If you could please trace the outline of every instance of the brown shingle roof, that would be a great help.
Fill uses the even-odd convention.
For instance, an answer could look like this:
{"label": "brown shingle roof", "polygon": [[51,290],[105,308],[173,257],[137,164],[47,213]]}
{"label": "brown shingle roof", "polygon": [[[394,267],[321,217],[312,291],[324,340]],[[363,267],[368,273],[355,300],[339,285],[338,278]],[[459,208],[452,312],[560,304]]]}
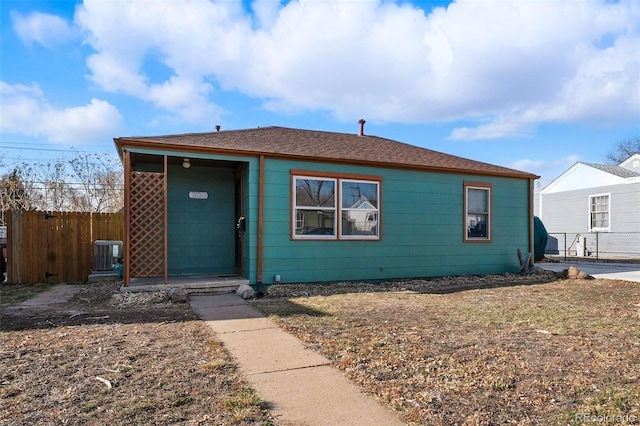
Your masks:
{"label": "brown shingle roof", "polygon": [[120,150],[123,146],[164,146],[187,151],[212,152],[232,152],[238,154],[263,154],[268,157],[285,157],[309,160],[408,168],[424,169],[475,174],[531,178],[539,177],[529,173],[451,155],[379,137],[373,136],[277,127],[265,127],[252,129],[160,136],[116,138],[115,142]]}

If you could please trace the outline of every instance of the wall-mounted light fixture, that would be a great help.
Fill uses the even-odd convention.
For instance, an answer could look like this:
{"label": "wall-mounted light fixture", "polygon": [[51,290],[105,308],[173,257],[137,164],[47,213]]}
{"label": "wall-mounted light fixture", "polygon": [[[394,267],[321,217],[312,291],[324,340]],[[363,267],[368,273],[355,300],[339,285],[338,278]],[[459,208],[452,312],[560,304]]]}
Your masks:
{"label": "wall-mounted light fixture", "polygon": [[184,158],[183,162],[182,164],[183,168],[187,169],[191,167],[191,164],[189,158]]}

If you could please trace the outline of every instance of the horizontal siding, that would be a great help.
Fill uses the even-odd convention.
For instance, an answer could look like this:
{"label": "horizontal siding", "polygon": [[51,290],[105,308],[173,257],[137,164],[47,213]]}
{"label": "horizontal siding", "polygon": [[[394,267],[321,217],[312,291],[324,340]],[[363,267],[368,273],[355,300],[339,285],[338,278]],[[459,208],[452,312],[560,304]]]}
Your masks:
{"label": "horizontal siding", "polygon": [[[369,280],[450,275],[515,272],[519,267],[515,249],[527,250],[529,223],[528,181],[521,179],[474,177],[451,174],[362,167],[349,167],[331,164],[290,162],[285,160],[266,160],[265,165],[263,268],[263,282],[270,283],[275,275],[280,275],[283,282],[303,282],[349,280]],[[381,211],[382,241],[290,241],[291,198],[290,169],[326,172],[374,175],[382,177]],[[463,244],[463,183],[466,179],[493,183],[493,242],[489,244]]]}
{"label": "horizontal siding", "polygon": [[540,217],[549,233],[558,233],[562,232],[575,233],[589,232],[589,196],[600,194],[610,194],[610,208],[611,232],[640,232],[640,183],[637,184],[617,185],[542,195],[541,204],[542,213]]}
{"label": "horizontal siding", "polygon": [[640,232],[640,182],[635,184],[620,186],[615,187],[612,191],[611,218],[611,231],[618,232]]}

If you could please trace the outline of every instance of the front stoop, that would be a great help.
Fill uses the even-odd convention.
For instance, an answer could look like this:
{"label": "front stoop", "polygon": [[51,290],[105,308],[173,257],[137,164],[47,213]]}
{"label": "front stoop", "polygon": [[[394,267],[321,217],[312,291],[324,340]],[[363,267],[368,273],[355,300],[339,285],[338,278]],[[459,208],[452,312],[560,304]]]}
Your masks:
{"label": "front stoop", "polygon": [[169,292],[178,289],[183,290],[187,295],[196,294],[221,294],[234,292],[241,284],[249,284],[249,280],[245,278],[237,276],[199,276],[195,277],[170,277],[168,284],[160,283],[155,283],[150,280],[137,280],[137,282],[133,282],[127,287],[121,285],[120,292],[149,292],[160,291]]}
{"label": "front stoop", "polygon": [[110,281],[117,281],[123,278],[115,271],[92,271],[92,274],[88,276],[88,282],[93,283],[97,282]]}

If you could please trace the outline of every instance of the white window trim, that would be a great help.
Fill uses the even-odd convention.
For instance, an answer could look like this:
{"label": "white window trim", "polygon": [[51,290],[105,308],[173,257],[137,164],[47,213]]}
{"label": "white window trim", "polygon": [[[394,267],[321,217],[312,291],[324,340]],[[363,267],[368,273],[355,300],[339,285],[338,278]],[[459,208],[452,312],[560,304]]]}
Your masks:
{"label": "white window trim", "polygon": [[[340,239],[350,240],[348,239],[365,240],[380,240],[380,234],[379,226],[380,218],[380,182],[371,180],[359,179],[349,179],[346,178],[342,179],[338,179],[340,187],[339,190],[339,201],[338,222]],[[342,207],[342,182],[351,182],[375,184],[377,188],[376,196],[378,201],[378,207],[374,210],[367,210],[367,213],[375,212],[377,220],[377,235],[372,235],[361,234],[353,235],[344,235],[342,228],[342,212],[347,211],[356,210]]]}
{"label": "white window trim", "polygon": [[[364,179],[345,177],[337,177],[333,176],[329,173],[327,177],[321,174],[316,175],[292,174],[292,210],[291,214],[292,240],[364,240],[379,241],[381,237],[380,221],[381,215],[380,197],[381,195],[381,181],[374,179]],[[300,179],[331,181],[335,183],[334,206],[333,210],[334,214],[334,235],[310,234],[296,234],[297,224],[298,226],[297,213],[301,210],[332,210],[329,208],[310,206],[297,206],[297,200],[296,181]],[[342,182],[354,182],[369,183],[377,185],[377,195],[378,207],[374,210],[367,210],[367,212],[375,212],[377,219],[377,231],[376,235],[368,235],[364,234],[352,235],[342,235]],[[345,212],[351,209],[344,209]]]}
{"label": "white window trim", "polygon": [[[487,186],[469,183],[470,184],[464,183],[464,195],[465,199],[464,206],[464,242],[492,242],[492,185],[487,182]],[[467,223],[469,223],[469,208],[468,210],[469,202],[468,197],[469,193],[469,189],[483,190],[487,191],[487,204],[488,202],[487,211],[487,237],[469,237],[467,231]]]}
{"label": "white window trim", "polygon": [[304,212],[300,213],[302,215],[302,219],[299,219],[297,210],[294,212],[296,216],[295,222],[296,221],[295,227],[296,231],[297,229],[301,229],[303,226],[305,217],[305,213]]}
{"label": "white window trim", "polygon": [[[339,190],[339,179],[330,177],[294,175],[293,178],[293,209],[292,207],[293,238],[298,240],[313,239],[321,239],[334,240],[338,238],[339,226],[340,221],[338,216],[339,212],[337,203],[339,198],[337,193]],[[334,181],[334,207],[332,208],[312,206],[297,206],[297,201],[296,180],[300,179],[330,181]],[[312,211],[321,210],[334,211],[334,223],[333,227],[334,231],[334,235],[308,234],[309,235],[295,233],[297,224],[297,212],[301,210]]]}
{"label": "white window trim", "polygon": [[[599,194],[595,194],[589,195],[588,202],[588,207],[587,205],[588,210],[587,221],[588,219],[587,227],[589,232],[609,232],[611,228],[612,211],[611,198],[611,193],[603,193]],[[592,199],[598,197],[607,197],[608,205],[608,227],[592,227],[591,216],[591,209]]]}

